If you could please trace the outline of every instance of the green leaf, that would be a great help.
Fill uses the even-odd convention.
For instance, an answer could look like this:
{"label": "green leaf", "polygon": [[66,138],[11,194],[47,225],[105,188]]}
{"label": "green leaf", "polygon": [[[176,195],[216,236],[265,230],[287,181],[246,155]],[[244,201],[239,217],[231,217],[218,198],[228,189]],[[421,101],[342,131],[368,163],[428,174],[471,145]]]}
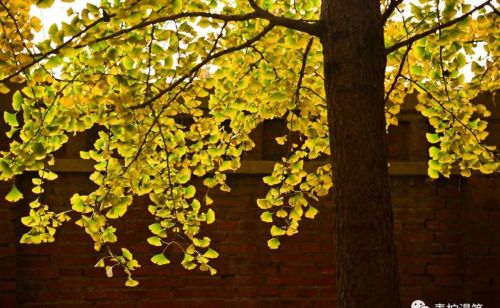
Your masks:
{"label": "green leaf", "polygon": [[22,199],[23,198],[23,194],[18,190],[15,184],[14,184],[11,189],[9,193],[6,195],[5,199],[10,202],[16,202]]}
{"label": "green leaf", "polygon": [[288,176],[284,183],[286,183],[290,185],[295,186],[301,182],[301,178],[298,176],[294,174]]}
{"label": "green leaf", "polygon": [[10,88],[5,85],[4,83],[0,83],[0,93],[2,94],[6,94],[10,92]]}
{"label": "green leaf", "polygon": [[286,231],[274,225],[272,226],[270,231],[272,236],[280,236],[285,234],[286,232]]}
{"label": "green leaf", "polygon": [[480,171],[481,172],[485,174],[490,174],[496,171],[500,166],[500,162],[490,162],[492,163],[487,163],[483,165],[481,165],[479,169]]}
{"label": "green leaf", "polygon": [[58,178],[58,175],[55,173],[48,170],[41,170],[40,169],[39,174],[40,177],[49,181],[52,181]]}
{"label": "green leaf", "polygon": [[204,257],[211,259],[217,258],[219,256],[218,252],[217,252],[214,250],[210,248],[204,253]]}
{"label": "green leaf", "polygon": [[436,147],[432,146],[429,149],[429,156],[434,159],[438,159],[440,155],[440,149]]}
{"label": "green leaf", "polygon": [[178,13],[182,10],[182,6],[183,6],[182,0],[173,0],[172,3],[172,9],[174,13]]}
{"label": "green leaf", "polygon": [[93,266],[96,267],[105,267],[105,263],[103,258],[102,258]]}
{"label": "green leaf", "polygon": [[456,58],[456,60],[460,67],[461,67],[467,64],[466,58],[464,54],[463,53],[459,53]]}
{"label": "green leaf", "polygon": [[189,270],[194,269],[196,266],[197,265],[193,262],[194,258],[193,256],[185,252],[184,257],[181,263],[182,266]]}
{"label": "green leaf", "polygon": [[203,237],[203,239],[193,238],[193,243],[195,246],[203,248],[208,247],[211,241],[210,238],[206,237]]}
{"label": "green leaf", "polygon": [[222,171],[233,170],[234,168],[232,166],[232,161],[223,161],[220,165],[219,170]]}
{"label": "green leaf", "polygon": [[263,178],[263,182],[270,186],[275,185],[280,183],[281,181],[279,177],[269,176],[267,176]]}
{"label": "green leaf", "polygon": [[415,65],[411,67],[410,70],[411,73],[417,75],[417,76],[421,76],[423,73],[423,67],[420,65]]}
{"label": "green leaf", "polygon": [[24,216],[26,217],[22,217],[21,220],[22,224],[29,227],[29,225],[30,227],[33,221],[33,218],[30,216]]}
{"label": "green leaf", "polygon": [[436,170],[429,167],[428,170],[428,174],[430,178],[437,179],[439,178],[439,172]]}
{"label": "green leaf", "polygon": [[84,202],[80,195],[79,194],[75,194],[71,197],[70,202],[72,205],[72,209],[77,212],[82,213],[83,213],[85,207]]}
{"label": "green leaf", "polygon": [[128,261],[129,259],[129,261],[133,259],[133,257],[131,253],[128,249],[124,248],[121,248],[122,253],[123,257],[125,257]]}
{"label": "green leaf", "polygon": [[125,204],[117,204],[113,206],[112,206],[108,212],[106,213],[106,217],[113,219],[119,218],[120,217],[124,215],[127,210],[127,205]]}
{"label": "green leaf", "polygon": [[6,179],[10,178],[14,173],[13,172],[8,162],[4,159],[0,159],[0,175]]}
{"label": "green leaf", "polygon": [[162,246],[161,238],[157,236],[151,236],[153,237],[149,237],[147,240],[148,243],[154,246]]}
{"label": "green leaf", "polygon": [[426,133],[426,138],[428,141],[429,142],[433,144],[438,143],[440,140],[440,138],[438,134],[436,134]]}
{"label": "green leaf", "polygon": [[203,184],[209,188],[212,188],[216,186],[217,184],[218,183],[216,179],[212,178],[206,178],[203,180]]}
{"label": "green leaf", "polygon": [[45,191],[44,190],[41,186],[37,185],[38,186],[34,186],[32,189],[32,192],[35,194],[41,194]]}
{"label": "green leaf", "polygon": [[475,61],[473,61],[471,67],[472,72],[477,75],[478,74],[482,73],[483,69],[484,68]]}
{"label": "green leaf", "polygon": [[278,238],[275,237],[267,241],[267,244],[270,249],[278,249],[280,244],[280,242]]}
{"label": "green leaf", "polygon": [[55,1],[56,0],[39,0],[36,2],[36,6],[40,8],[50,8]]}
{"label": "green leaf", "polygon": [[216,274],[217,274],[217,270],[212,267],[209,266],[208,268],[209,268],[210,273],[212,276]]}
{"label": "green leaf", "polygon": [[44,158],[46,153],[45,148],[43,143],[39,142],[34,142],[33,144],[32,142],[31,148],[33,152],[33,156],[37,159],[42,159]]}
{"label": "green leaf", "polygon": [[212,209],[208,209],[208,210],[206,214],[206,223],[208,224],[212,224],[215,220],[215,214],[213,210]]}
{"label": "green leaf", "polygon": [[122,65],[123,63],[124,68],[128,70],[132,70],[134,67],[134,59],[133,59],[129,57],[124,57],[121,61]]}
{"label": "green leaf", "polygon": [[188,182],[190,180],[191,176],[191,170],[188,168],[184,168],[180,170],[178,174],[178,181],[180,184],[184,184]]}
{"label": "green leaf", "polygon": [[48,33],[51,38],[55,36],[59,30],[58,27],[59,26],[55,23],[53,23],[49,28],[47,33]]}
{"label": "green leaf", "polygon": [[184,188],[184,198],[189,199],[193,198],[196,192],[195,186],[191,185]]}
{"label": "green leaf", "polygon": [[32,183],[35,185],[41,185],[43,184],[43,180],[39,178],[32,178]]}
{"label": "green leaf", "polygon": [[149,229],[153,234],[158,235],[164,231],[163,228],[160,223],[156,223],[149,225]]}
{"label": "green leaf", "polygon": [[12,105],[14,110],[16,111],[20,111],[24,100],[22,95],[20,91],[16,91],[13,95],[13,100]]}
{"label": "green leaf", "polygon": [[128,287],[134,287],[138,285],[139,283],[139,282],[129,277],[126,282],[125,285]]}
{"label": "green leaf", "polygon": [[267,211],[263,213],[262,213],[260,217],[262,221],[271,223],[272,221],[273,223],[273,214],[271,212]]}
{"label": "green leaf", "polygon": [[63,63],[63,57],[59,56],[51,56],[46,63],[47,67],[49,68],[53,68],[59,66]]}
{"label": "green leaf", "polygon": [[309,206],[309,207],[305,214],[305,217],[312,219],[317,215],[318,211],[317,209],[311,206]]}
{"label": "green leaf", "polygon": [[4,120],[9,126],[14,127],[15,127],[19,126],[19,124],[16,117],[17,113],[10,113],[6,111],[4,113]]}
{"label": "green leaf", "polygon": [[291,210],[289,214],[289,218],[292,220],[296,220],[297,221],[301,220],[301,215],[302,217],[303,212],[301,208],[295,208]]}
{"label": "green leaf", "polygon": [[163,253],[158,253],[160,254],[154,255],[151,259],[152,263],[159,265],[163,265],[171,263],[170,262],[165,256]]}
{"label": "green leaf", "polygon": [[273,206],[271,202],[267,199],[257,199],[257,203],[259,207],[259,208],[264,209],[268,209],[272,207]]}

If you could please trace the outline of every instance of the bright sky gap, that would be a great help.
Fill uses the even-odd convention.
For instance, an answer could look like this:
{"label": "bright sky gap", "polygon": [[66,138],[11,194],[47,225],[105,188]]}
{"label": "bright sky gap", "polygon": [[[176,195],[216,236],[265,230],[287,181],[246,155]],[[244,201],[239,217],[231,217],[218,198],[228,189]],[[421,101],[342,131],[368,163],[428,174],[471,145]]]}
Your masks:
{"label": "bright sky gap", "polygon": [[[68,16],[67,11],[71,9],[76,12],[81,11],[85,7],[88,2],[98,6],[101,0],[77,0],[71,3],[65,3],[57,0],[50,9],[41,9],[33,5],[31,11],[31,15],[39,17],[42,21],[43,27],[41,31],[35,35],[35,41],[42,41],[48,38],[48,30],[51,24],[55,23],[59,24],[64,21],[68,22],[71,20]],[[481,46],[477,46],[475,49],[476,52],[473,59],[468,59],[476,61],[479,63],[484,64],[486,60],[486,54]],[[465,76],[465,81],[470,81],[473,75],[471,69],[471,63],[462,69],[462,72]],[[466,0],[465,3],[475,6],[481,4],[484,0]],[[409,16],[411,13],[408,5],[403,12],[405,16]],[[418,3],[418,0],[410,0],[404,2],[411,3]]]}

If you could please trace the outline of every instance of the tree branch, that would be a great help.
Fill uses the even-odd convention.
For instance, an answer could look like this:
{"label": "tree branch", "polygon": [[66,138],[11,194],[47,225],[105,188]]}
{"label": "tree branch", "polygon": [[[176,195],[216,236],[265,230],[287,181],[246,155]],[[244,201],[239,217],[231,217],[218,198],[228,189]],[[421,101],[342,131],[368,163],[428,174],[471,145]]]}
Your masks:
{"label": "tree branch", "polygon": [[474,137],[478,145],[480,145],[485,151],[494,155],[498,155],[497,154],[496,152],[489,149],[484,146],[481,141],[471,128],[468,127],[454,112],[449,109],[428,90],[419,84],[419,83],[412,79],[405,76],[402,76],[402,77],[415,85],[423,91],[434,101],[447,113],[451,116],[453,121],[457,121],[460,125]]}
{"label": "tree branch", "polygon": [[4,82],[14,77],[20,73],[38,63],[44,59],[51,55],[56,54],[63,48],[70,44],[74,40],[85,33],[93,27],[99,23],[106,20],[108,18],[101,17],[90,24],[78,33],[71,37],[70,39],[59,46],[51,50],[36,56],[40,58],[35,59],[31,62],[24,65],[17,70],[13,73],[6,77],[0,80],[0,82]]}
{"label": "tree branch", "polygon": [[297,104],[300,96],[300,91],[302,87],[302,83],[305,72],[306,65],[307,63],[307,59],[310,49],[311,49],[314,38],[310,38],[304,51],[302,59],[302,63],[301,68],[299,74],[299,78],[295,94],[295,105]]}
{"label": "tree branch", "polygon": [[240,15],[227,15],[204,12],[185,12],[168,16],[160,17],[155,19],[149,20],[144,21],[135,25],[121,30],[94,40],[88,43],[75,46],[75,48],[82,48],[92,44],[111,39],[117,37],[135,30],[159,23],[170,21],[174,21],[183,18],[196,17],[200,17],[211,18],[227,22],[232,21],[244,21],[254,19],[258,17],[256,12]]}
{"label": "tree branch", "polygon": [[402,3],[405,0],[391,0],[387,8],[384,12],[382,16],[382,20],[384,24],[396,9],[398,5]]}
{"label": "tree branch", "polygon": [[418,40],[434,33],[440,30],[451,26],[465,19],[470,16],[475,12],[483,8],[492,2],[489,0],[476,7],[470,11],[455,19],[450,21],[443,24],[440,24],[433,28],[400,42],[386,48],[386,54],[389,54],[395,51],[404,46],[407,46],[414,42]]}
{"label": "tree branch", "polygon": [[250,5],[255,11],[258,17],[265,19],[269,21],[273,24],[277,26],[281,26],[298,31],[307,33],[311,35],[319,37],[321,28],[318,21],[308,22],[308,21],[292,19],[278,16],[274,15],[268,11],[263,9],[253,0],[248,0]]}
{"label": "tree branch", "polygon": [[202,61],[194,67],[187,73],[174,82],[168,87],[160,92],[156,95],[150,99],[140,104],[130,107],[133,109],[137,109],[142,108],[151,104],[173,89],[179,85],[184,81],[197,72],[205,65],[211,61],[224,55],[250,47],[254,43],[258,41],[274,28],[274,24],[269,24],[266,28],[251,39],[237,46],[225,49],[215,53],[208,56]]}
{"label": "tree branch", "polygon": [[386,94],[384,101],[386,104],[387,102],[389,97],[395,88],[398,80],[402,75],[402,71],[408,55],[411,49],[411,46],[413,45],[409,44],[402,58],[398,71],[392,84],[389,90]]}
{"label": "tree branch", "polygon": [[92,44],[111,39],[130,32],[151,25],[163,22],[178,20],[178,19],[192,17],[200,17],[217,19],[225,22],[236,21],[245,21],[258,18],[261,18],[269,21],[276,26],[281,26],[318,36],[319,34],[319,23],[310,23],[303,21],[279,17],[272,14],[256,5],[254,1],[249,0],[255,11],[251,13],[239,15],[227,15],[205,12],[186,12],[145,21],[128,28],[126,28],[106,36],[101,37],[88,43],[75,46],[75,48],[81,48]]}
{"label": "tree branch", "polygon": [[489,3],[488,5],[493,11],[498,16],[500,16],[500,12],[495,8],[493,4]]}
{"label": "tree branch", "polygon": [[[320,28],[318,21],[310,22],[280,17],[276,16],[261,8],[256,4],[254,0],[248,0],[255,11],[247,14],[235,15],[227,15],[205,12],[186,12],[145,21],[130,27],[102,37],[86,43],[73,46],[73,48],[78,49],[86,47],[92,44],[111,39],[138,29],[159,23],[169,21],[174,21],[181,18],[196,17],[200,17],[211,18],[227,22],[232,21],[243,21],[260,18],[267,20],[271,23],[271,26],[281,26],[310,34],[315,36],[319,36]],[[51,55],[56,54],[62,49],[70,44],[77,38],[81,36],[100,22],[107,21],[116,16],[113,14],[106,15],[96,20],[87,26],[78,33],[59,46],[47,52],[33,55],[37,58],[31,62],[26,64],[8,76],[0,80],[0,82],[4,82],[15,76]]]}

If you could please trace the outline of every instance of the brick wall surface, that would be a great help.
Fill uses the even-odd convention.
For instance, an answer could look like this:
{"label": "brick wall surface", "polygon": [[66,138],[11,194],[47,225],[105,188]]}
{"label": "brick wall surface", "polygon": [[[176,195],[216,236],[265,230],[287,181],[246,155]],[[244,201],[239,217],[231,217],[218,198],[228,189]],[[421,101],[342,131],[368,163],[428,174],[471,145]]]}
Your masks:
{"label": "brick wall surface", "polygon": [[[221,255],[213,263],[220,273],[213,277],[198,271],[186,271],[180,265],[180,251],[168,250],[172,260],[170,265],[159,267],[150,263],[149,258],[159,251],[146,243],[151,216],[147,212],[147,200],[138,198],[125,216],[116,222],[120,243],[114,247],[129,247],[143,266],[134,273],[140,284],[137,288],[124,288],[124,277],[118,272],[114,278],[106,278],[103,270],[92,267],[102,255],[94,251],[92,242],[84,232],[71,221],[58,230],[55,243],[33,246],[16,244],[25,229],[18,220],[28,212],[25,204],[8,204],[0,197],[0,307],[198,307],[335,307],[336,295],[332,232],[332,201],[328,197],[319,204],[320,213],[315,220],[303,220],[299,235],[284,240],[278,252],[266,248],[269,226],[259,220],[260,212],[254,200],[267,192],[260,175],[229,175],[232,193],[217,193],[215,197],[216,223],[203,227],[203,232],[212,238],[214,247]],[[411,300],[422,299],[430,305],[436,303],[481,303],[488,308],[500,307],[500,176],[477,175],[466,179],[457,176],[432,182],[424,176],[392,176],[391,180],[403,307],[410,307]],[[390,158],[399,161],[422,161],[427,159],[425,137],[426,123],[406,115],[398,127],[390,129]],[[76,192],[84,193],[93,189],[84,173],[63,173],[53,185],[46,188],[45,201],[56,209],[67,208],[69,197]],[[274,123],[256,131],[257,149],[248,155],[248,159],[277,159],[280,150],[273,145],[272,136],[281,134],[280,123]],[[88,145],[91,138],[81,138],[66,146],[60,157],[76,157],[79,149]],[[491,143],[500,145],[500,125],[498,118],[491,120]],[[16,180],[28,191],[29,174]],[[5,196],[11,184],[0,182],[0,196]],[[0,149],[5,149],[6,142],[1,136]]]}
{"label": "brick wall surface", "polygon": [[[123,277],[106,278],[102,269],[92,268],[100,255],[93,250],[91,241],[80,228],[71,223],[64,225],[58,233],[56,243],[33,246],[15,244],[24,228],[14,221],[27,211],[23,206],[2,206],[0,242],[0,307],[20,306],[83,307],[94,305],[101,307],[178,307],[191,306],[226,307],[241,306],[334,307],[336,298],[332,232],[331,200],[323,200],[319,206],[320,214],[314,221],[306,220],[297,236],[285,240],[278,251],[271,251],[266,247],[269,226],[259,221],[260,211],[255,204],[255,199],[263,195],[266,189],[258,176],[234,175],[229,180],[234,190],[230,193],[218,193],[215,197],[217,222],[203,229],[206,234],[212,237],[214,246],[221,254],[214,264],[220,273],[213,277],[198,271],[186,271],[179,264],[179,251],[171,250],[172,264],[160,267],[150,264],[149,259],[157,251],[144,241],[148,236],[147,225],[151,223],[145,200],[137,200],[126,216],[117,223],[120,241],[136,254],[142,266],[135,274],[141,284],[136,288],[125,288]],[[430,302],[479,302],[489,307],[499,307],[500,297],[500,177],[477,176],[469,179],[454,178],[432,183],[423,177],[392,177],[392,185],[396,232],[404,307],[409,307],[411,301],[417,298]],[[73,191],[85,192],[92,188],[83,174],[63,174],[56,184],[48,189],[46,201],[61,208]]]}

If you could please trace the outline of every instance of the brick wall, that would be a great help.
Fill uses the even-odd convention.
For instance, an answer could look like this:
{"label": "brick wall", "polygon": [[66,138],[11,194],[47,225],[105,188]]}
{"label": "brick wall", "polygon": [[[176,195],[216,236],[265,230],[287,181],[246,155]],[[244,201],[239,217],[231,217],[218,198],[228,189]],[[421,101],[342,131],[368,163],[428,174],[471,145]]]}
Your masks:
{"label": "brick wall", "polygon": [[[2,306],[9,307],[16,303],[21,306],[38,305],[56,307],[97,305],[104,307],[145,307],[162,304],[170,304],[174,306],[206,304],[210,307],[256,306],[300,306],[333,307],[336,298],[333,256],[331,202],[325,199],[319,206],[321,212],[315,221],[304,221],[301,232],[293,238],[285,240],[279,251],[270,251],[266,246],[268,226],[259,221],[260,212],[253,200],[265,193],[265,186],[261,184],[258,176],[238,175],[229,178],[234,192],[216,194],[217,222],[204,230],[213,238],[214,247],[222,254],[214,263],[219,272],[214,278],[197,271],[188,272],[179,265],[179,251],[169,251],[174,255],[172,264],[162,267],[153,266],[148,260],[156,250],[145,242],[147,226],[150,222],[143,200],[138,200],[118,225],[119,237],[137,256],[144,266],[135,273],[141,284],[133,289],[123,287],[123,277],[106,278],[102,270],[92,268],[99,256],[92,248],[92,244],[86,234],[71,222],[59,230],[56,243],[36,246],[15,245],[23,228],[12,220],[26,212],[22,207],[2,209],[2,227],[0,237],[0,295]],[[477,177],[465,180],[459,178],[431,183],[423,177],[392,177],[393,197],[401,277],[401,286],[405,307],[409,307],[409,302],[417,298],[432,302],[480,302],[490,307],[497,307],[500,302],[500,223],[500,177]],[[91,188],[83,174],[63,174],[58,182],[66,184],[52,186],[47,193],[47,203],[60,205],[74,191],[87,191]]]}
{"label": "brick wall", "polygon": [[[174,249],[170,250],[172,264],[160,267],[150,264],[149,259],[157,250],[144,241],[150,235],[146,225],[151,223],[145,199],[137,199],[130,211],[116,223],[120,242],[137,256],[142,266],[135,274],[141,284],[136,288],[125,288],[123,277],[106,278],[102,269],[92,267],[101,255],[95,252],[87,235],[71,221],[58,230],[55,243],[35,246],[18,245],[18,239],[25,229],[18,221],[28,210],[22,204],[10,205],[0,198],[0,307],[31,306],[70,307],[188,307],[266,307],[335,307],[336,296],[333,248],[331,199],[324,199],[319,205],[320,213],[315,220],[304,220],[299,235],[284,240],[278,252],[269,250],[266,245],[269,225],[259,221],[260,211],[254,201],[267,191],[260,175],[236,174],[229,177],[232,193],[219,193],[215,196],[216,222],[204,228],[204,232],[212,238],[214,247],[221,255],[213,264],[220,272],[214,278],[198,271],[186,271],[179,264],[180,253]],[[397,244],[400,266],[403,307],[410,307],[411,301],[418,298],[430,303],[483,303],[487,308],[500,307],[500,176],[476,176],[466,179],[457,176],[447,180],[431,181],[423,175],[393,175],[391,179]],[[402,124],[390,132],[390,150],[392,161],[421,161],[426,159],[425,129],[426,123],[409,114],[403,116]],[[45,200],[55,208],[67,208],[69,198],[73,192],[86,192],[92,189],[85,173],[63,173],[54,184],[46,189]],[[271,159],[280,151],[270,142],[259,142],[256,150],[247,157],[250,159]],[[84,137],[65,147],[61,157],[75,157],[78,148],[88,143]],[[270,131],[279,131],[276,123],[256,132],[256,140],[271,140]],[[490,143],[499,144],[499,120],[492,120],[493,131],[498,132],[490,138]],[[11,185],[0,182],[0,196],[5,195]],[[29,174],[19,178],[18,183],[29,183]],[[5,147],[5,140],[0,140],[0,147]]]}

